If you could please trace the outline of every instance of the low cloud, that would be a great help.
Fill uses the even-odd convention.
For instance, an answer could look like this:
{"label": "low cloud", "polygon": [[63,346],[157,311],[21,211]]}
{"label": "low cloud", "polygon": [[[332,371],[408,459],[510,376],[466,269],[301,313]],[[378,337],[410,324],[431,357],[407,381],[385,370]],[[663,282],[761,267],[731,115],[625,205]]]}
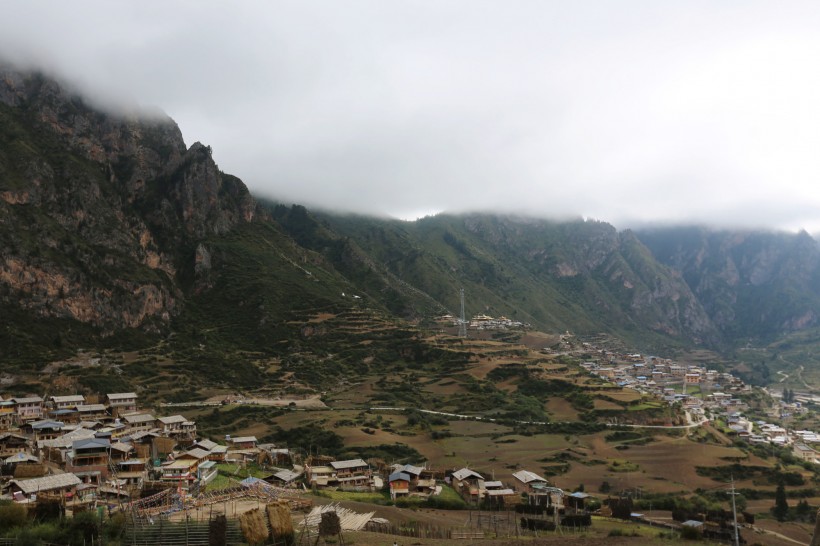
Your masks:
{"label": "low cloud", "polygon": [[211,144],[222,169],[237,174],[259,195],[344,211],[412,217],[428,212],[480,210],[525,212],[545,216],[588,216],[626,227],[647,222],[687,223],[817,230],[820,226],[820,194],[812,189],[820,174],[820,105],[820,80],[815,61],[820,55],[820,8],[815,3],[723,2],[516,2],[385,3],[373,2],[177,2],[122,4],[98,2],[40,4],[5,2],[0,29],[0,51],[13,61],[54,71],[108,105],[137,103],[161,108],[179,123],[187,141]]}

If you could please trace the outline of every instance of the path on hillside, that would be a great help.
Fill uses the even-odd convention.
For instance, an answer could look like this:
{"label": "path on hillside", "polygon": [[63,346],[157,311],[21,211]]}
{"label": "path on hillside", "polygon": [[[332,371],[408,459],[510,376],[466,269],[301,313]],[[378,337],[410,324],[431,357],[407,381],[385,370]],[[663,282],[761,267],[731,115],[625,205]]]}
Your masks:
{"label": "path on hillside", "polygon": [[[812,388],[805,380],[802,375],[802,373],[804,370],[804,366],[796,364],[796,363],[786,359],[782,355],[778,355],[778,360],[791,366],[796,369],[795,374],[798,381],[807,389],[812,390]],[[777,374],[784,376],[777,382],[782,383],[791,376],[790,375],[778,370]]]}
{"label": "path on hillside", "polygon": [[321,399],[321,395],[311,395],[297,398],[284,397],[270,398],[241,398],[232,400],[228,403],[224,403],[222,397],[216,397],[203,401],[197,401],[166,403],[161,403],[160,407],[191,407],[232,406],[236,405],[257,406],[292,407],[303,409],[328,409],[328,407]]}
{"label": "path on hillside", "polygon": [[[372,412],[385,411],[397,411],[401,412],[410,410],[432,415],[436,415],[460,419],[493,422],[500,421],[494,418],[471,415],[458,414],[417,408],[399,407],[372,407],[368,410]],[[689,429],[704,425],[710,421],[704,418],[697,422],[692,422],[688,412],[686,412],[687,420],[690,424],[684,425],[643,425],[633,424],[605,423],[605,426],[612,427],[644,428],[655,429]],[[536,421],[513,420],[514,423],[529,425],[566,424],[575,423],[571,421]]]}
{"label": "path on hillside", "polygon": [[792,538],[777,532],[753,525],[750,525],[749,528],[757,533],[776,536],[779,539],[803,546],[809,546],[809,543],[803,542]]}

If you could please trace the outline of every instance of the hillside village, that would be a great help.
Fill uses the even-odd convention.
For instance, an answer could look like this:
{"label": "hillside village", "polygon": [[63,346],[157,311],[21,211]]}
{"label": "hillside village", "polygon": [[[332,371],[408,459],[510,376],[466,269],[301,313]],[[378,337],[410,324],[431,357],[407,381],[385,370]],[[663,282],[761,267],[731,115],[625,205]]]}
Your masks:
{"label": "hillside village", "polygon": [[[431,496],[441,493],[442,483],[451,484],[468,500],[478,503],[486,498],[500,501],[520,495],[514,490],[468,469],[447,473],[413,465],[376,466],[361,459],[337,461],[327,457],[311,456],[304,461],[289,449],[259,442],[252,436],[226,436],[223,444],[199,437],[195,423],[180,415],[157,417],[139,407],[138,395],[132,392],[106,394],[103,403],[86,404],[84,395],[15,397],[0,401],[1,414],[0,448],[4,497],[19,503],[36,503],[39,499],[57,496],[72,505],[122,502],[140,498],[144,492],[172,488],[195,494],[206,489],[216,476],[219,464],[245,465],[252,462],[270,470],[264,481],[283,488],[338,488],[357,491],[374,491],[387,486],[393,499],[405,496]],[[547,484],[547,480],[529,472],[520,482],[523,487],[531,489],[535,483]]]}
{"label": "hillside village", "polygon": [[[749,408],[738,395],[751,392],[753,388],[734,375],[694,365],[683,366],[667,359],[637,354],[618,354],[600,350],[601,357],[598,362],[588,361],[580,365],[591,373],[620,386],[662,399],[671,405],[679,405],[685,412],[689,423],[718,419],[724,421],[733,435],[749,444],[772,445],[783,447],[791,447],[798,460],[820,464],[820,453],[813,446],[820,444],[820,435],[811,430],[791,430],[781,425],[760,420],[753,421],[745,417],[744,412]],[[778,400],[774,409],[769,414],[774,418],[804,414],[808,410],[801,401]],[[585,344],[587,350],[592,346]]]}
{"label": "hillside village", "polygon": [[[219,474],[219,465],[256,465],[269,471],[262,479],[272,486],[299,490],[328,488],[358,491],[388,490],[391,499],[409,496],[424,497],[439,495],[444,485],[450,485],[467,503],[500,506],[513,505],[523,502],[567,505],[571,498],[576,509],[587,496],[581,492],[566,495],[530,469],[513,473],[514,483],[502,483],[468,468],[445,470],[407,464],[388,465],[382,461],[342,460],[315,456],[303,457],[283,446],[261,443],[253,436],[226,435],[222,444],[199,436],[196,423],[180,415],[157,416],[140,407],[138,394],[130,392],[87,397],[82,395],[13,397],[0,400],[0,457],[2,461],[3,496],[19,503],[33,503],[43,496],[57,496],[72,505],[120,504],[169,487],[194,495],[205,492]],[[607,351],[584,342],[583,353],[599,355],[580,364],[583,369],[605,381],[655,397],[682,409],[690,426],[720,418],[736,438],[749,443],[790,447],[798,460],[818,463],[819,434],[806,430],[789,430],[782,425],[746,419],[744,412],[747,408],[740,396],[752,388],[733,375],[698,366],[682,366],[668,359]],[[806,411],[801,403],[780,401],[777,412],[791,415]]]}

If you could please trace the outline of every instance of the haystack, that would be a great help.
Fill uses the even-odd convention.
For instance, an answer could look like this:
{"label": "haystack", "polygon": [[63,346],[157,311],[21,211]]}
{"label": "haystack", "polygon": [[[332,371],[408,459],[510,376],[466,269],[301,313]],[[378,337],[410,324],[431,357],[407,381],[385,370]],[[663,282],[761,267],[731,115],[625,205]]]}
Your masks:
{"label": "haystack", "polygon": [[42,464],[18,464],[14,470],[13,477],[19,479],[41,477],[46,475],[46,467]]}
{"label": "haystack", "polygon": [[253,545],[258,544],[263,544],[269,538],[269,532],[267,524],[261,511],[257,508],[244,513],[239,516],[239,520],[242,532],[245,539],[248,543]]}
{"label": "haystack", "polygon": [[340,519],[336,512],[323,512],[321,515],[321,520],[319,524],[319,535],[323,537],[336,536],[341,533],[341,524]]}
{"label": "haystack", "polygon": [[275,540],[281,540],[283,539],[287,541],[294,536],[294,529],[290,510],[288,504],[283,502],[275,502],[267,505],[266,508],[268,518],[272,532],[272,535]]}
{"label": "haystack", "polygon": [[218,515],[217,517],[209,522],[209,546],[222,546],[226,544],[227,532],[227,519],[225,515]]}

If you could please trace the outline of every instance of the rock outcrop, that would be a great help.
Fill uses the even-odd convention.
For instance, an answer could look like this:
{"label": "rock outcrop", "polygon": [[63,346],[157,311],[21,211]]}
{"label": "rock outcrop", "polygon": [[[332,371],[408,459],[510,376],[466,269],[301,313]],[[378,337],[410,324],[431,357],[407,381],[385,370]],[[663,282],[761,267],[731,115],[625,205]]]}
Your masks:
{"label": "rock outcrop", "polygon": [[0,70],[0,271],[0,296],[4,301],[43,316],[70,318],[108,330],[126,327],[159,328],[181,309],[180,271],[210,267],[199,252],[196,256],[184,252],[205,237],[227,233],[237,225],[254,220],[257,205],[240,179],[222,173],[212,159],[210,148],[197,142],[187,149],[178,126],[168,117],[149,118],[101,111],[92,107],[63,85],[40,74]]}

